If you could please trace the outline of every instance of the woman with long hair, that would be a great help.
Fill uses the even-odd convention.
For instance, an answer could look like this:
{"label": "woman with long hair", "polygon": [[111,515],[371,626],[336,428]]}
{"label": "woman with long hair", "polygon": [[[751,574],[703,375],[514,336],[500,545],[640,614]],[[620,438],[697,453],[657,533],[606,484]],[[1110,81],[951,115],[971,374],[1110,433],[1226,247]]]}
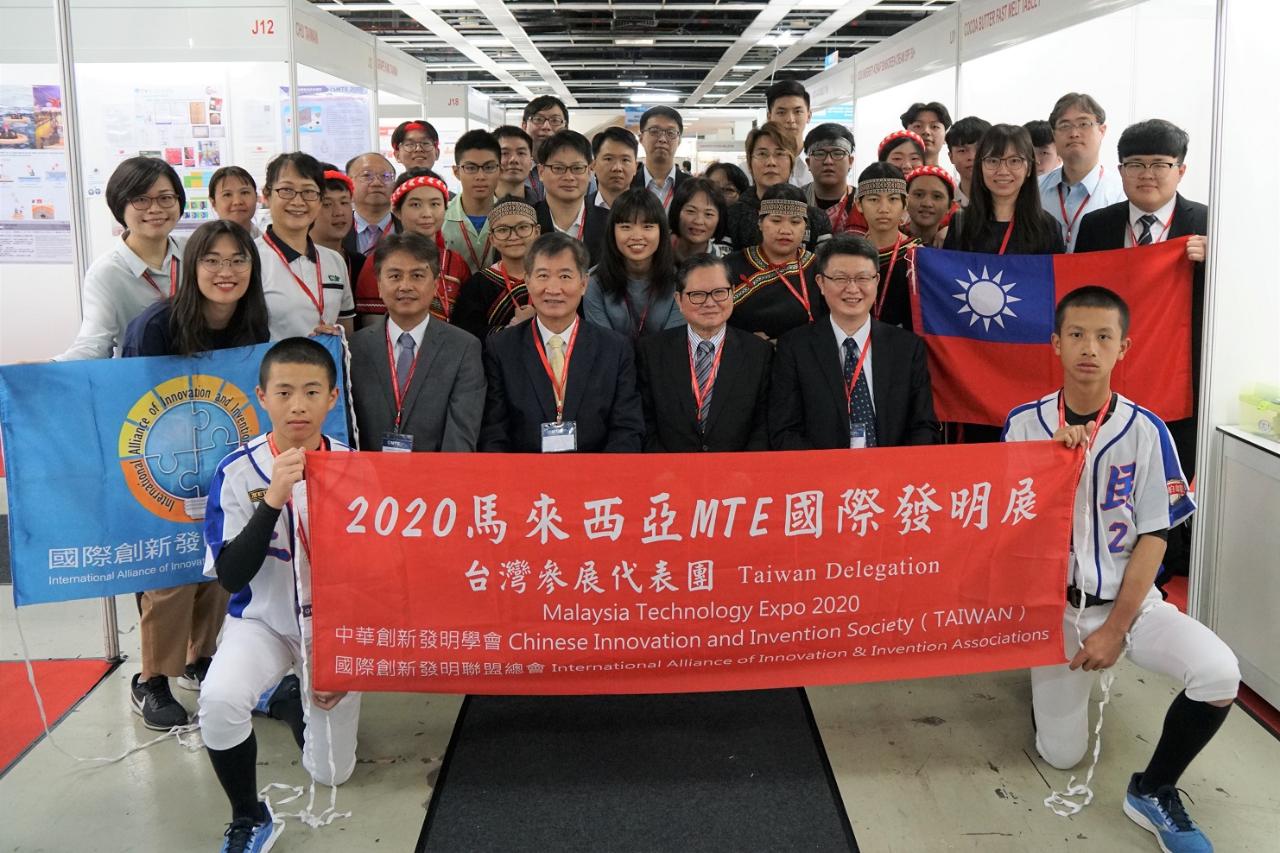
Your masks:
{"label": "woman with long hair", "polygon": [[[269,335],[260,256],[247,230],[231,219],[203,223],[188,239],[183,256],[181,280],[173,296],[154,303],[130,323],[124,337],[122,356],[196,356],[207,351],[267,342]],[[176,678],[178,685],[198,691],[213,656],[230,595],[215,581],[144,591],[140,596],[141,671],[132,678],[131,703],[148,728],[162,731],[188,722],[186,710],[172,695],[168,678]]]}
{"label": "woman with long hair", "polygon": [[714,183],[706,178],[695,178],[684,182],[676,189],[669,211],[669,222],[673,237],[673,247],[677,264],[694,255],[707,253],[721,258],[732,250],[725,241],[727,230],[727,207],[724,197]]}
{"label": "woman with long hair", "polygon": [[[729,207],[728,235],[731,244],[737,251],[760,245],[760,202],[771,187],[788,184],[796,164],[796,152],[799,147],[796,138],[779,124],[771,121],[749,132],[745,146],[748,165],[754,186],[740,195],[737,202]],[[830,222],[825,213],[814,206],[807,216],[808,224],[804,239],[807,249],[813,250],[819,240],[831,234]]]}
{"label": "woman with long hair", "polygon": [[734,308],[728,323],[772,341],[788,331],[827,315],[827,307],[814,277],[814,254],[806,249],[804,235],[816,218],[829,223],[826,214],[807,205],[804,192],[796,187],[784,183],[774,185],[765,191],[759,206],[759,243],[729,255],[726,259],[733,295]]}
{"label": "woman with long hair", "polygon": [[998,123],[986,131],[978,143],[973,178],[973,189],[968,205],[951,220],[943,248],[994,254],[1053,254],[1066,252],[1060,228],[1053,217],[1042,209],[1035,171],[1035,151],[1025,127]]}
{"label": "woman with long hair", "polygon": [[525,258],[528,250],[540,234],[536,210],[523,197],[507,196],[498,200],[488,215],[488,233],[499,256],[497,262],[471,276],[462,286],[454,307],[453,323],[484,341],[488,335],[531,318],[534,313],[527,294]]}
{"label": "woman with long hair", "polygon": [[634,340],[642,336],[686,324],[675,302],[675,260],[667,214],[658,198],[644,188],[634,188],[619,195],[611,205],[602,260],[590,275],[583,301],[583,314],[587,321],[622,333]]}

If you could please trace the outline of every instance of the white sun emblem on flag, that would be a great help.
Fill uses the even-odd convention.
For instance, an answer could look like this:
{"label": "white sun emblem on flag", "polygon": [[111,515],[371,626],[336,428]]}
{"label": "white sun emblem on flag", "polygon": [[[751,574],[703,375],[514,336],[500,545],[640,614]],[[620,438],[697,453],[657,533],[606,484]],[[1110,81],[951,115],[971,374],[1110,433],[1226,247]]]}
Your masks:
{"label": "white sun emblem on flag", "polygon": [[972,270],[967,270],[970,281],[956,280],[964,292],[951,295],[965,304],[959,309],[958,314],[970,314],[970,326],[981,320],[984,325],[984,331],[989,331],[992,320],[1004,329],[1003,316],[1018,317],[1010,308],[1011,303],[1022,301],[1009,293],[1016,283],[1002,284],[1003,271],[999,271],[993,276],[989,275],[988,270],[984,265],[981,276],[977,276]]}

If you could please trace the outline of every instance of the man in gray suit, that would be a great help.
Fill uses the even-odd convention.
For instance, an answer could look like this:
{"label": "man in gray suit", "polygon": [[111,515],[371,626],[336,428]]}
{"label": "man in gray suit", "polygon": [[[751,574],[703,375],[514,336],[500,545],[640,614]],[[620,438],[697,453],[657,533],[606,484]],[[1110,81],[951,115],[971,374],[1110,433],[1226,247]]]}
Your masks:
{"label": "man in gray suit", "polygon": [[440,257],[436,246],[420,234],[389,234],[380,241],[372,260],[381,297],[387,309],[386,318],[357,332],[351,340],[352,395],[359,434],[359,450],[392,452],[427,451],[470,452],[475,450],[485,402],[486,384],[479,339],[445,322],[437,287]]}

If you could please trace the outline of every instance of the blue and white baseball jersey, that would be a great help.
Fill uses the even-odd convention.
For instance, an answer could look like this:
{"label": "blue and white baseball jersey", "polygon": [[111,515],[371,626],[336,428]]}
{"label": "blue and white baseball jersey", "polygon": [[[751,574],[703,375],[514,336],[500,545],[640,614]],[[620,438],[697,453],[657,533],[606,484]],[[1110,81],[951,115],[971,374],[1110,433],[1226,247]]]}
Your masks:
{"label": "blue and white baseball jersey", "polygon": [[[1072,584],[1107,600],[1116,598],[1133,548],[1141,534],[1169,529],[1190,517],[1195,507],[1166,425],[1153,413],[1118,395],[1113,414],[1102,424],[1086,460],[1086,469],[1078,485],[1074,502],[1071,573]],[[1059,391],[1040,400],[1017,407],[1009,414],[1001,439],[1005,441],[1050,440],[1059,425]]]}
{"label": "blue and white baseball jersey", "polygon": [[[215,561],[225,544],[235,539],[247,524],[270,483],[274,459],[266,434],[253,439],[224,458],[217,468],[211,484],[205,520],[206,554],[204,575],[216,578]],[[287,506],[279,515],[261,568],[247,586],[231,596],[228,606],[228,616],[258,620],[283,636],[299,636],[298,605],[294,571],[295,527],[299,522],[292,508]],[[325,435],[322,440],[330,451],[349,451],[348,446]]]}

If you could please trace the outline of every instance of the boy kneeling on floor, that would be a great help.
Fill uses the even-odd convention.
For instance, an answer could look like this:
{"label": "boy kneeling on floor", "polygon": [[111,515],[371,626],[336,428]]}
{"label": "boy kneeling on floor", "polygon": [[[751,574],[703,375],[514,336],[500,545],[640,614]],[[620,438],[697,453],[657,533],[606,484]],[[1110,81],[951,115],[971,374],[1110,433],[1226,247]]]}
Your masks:
{"label": "boy kneeling on floor", "polygon": [[[218,466],[211,485],[206,518],[206,575],[213,576],[232,594],[222,639],[203,685],[199,702],[199,725],[215,772],[231,804],[233,814],[221,849],[227,853],[264,853],[282,831],[266,803],[259,801],[256,774],[257,746],[250,715],[260,696],[294,666],[300,674],[305,667],[303,622],[309,622],[309,608],[298,608],[293,556],[299,541],[297,529],[306,522],[291,504],[292,487],[303,479],[306,450],[348,451],[349,447],[321,433],[323,422],[338,399],[335,361],[317,341],[296,337],[277,342],[263,358],[256,391],[259,403],[269,413],[272,429],[227,456]],[[354,770],[360,694],[314,692],[303,690],[304,722],[303,765],[317,783],[334,786],[346,781]]]}

